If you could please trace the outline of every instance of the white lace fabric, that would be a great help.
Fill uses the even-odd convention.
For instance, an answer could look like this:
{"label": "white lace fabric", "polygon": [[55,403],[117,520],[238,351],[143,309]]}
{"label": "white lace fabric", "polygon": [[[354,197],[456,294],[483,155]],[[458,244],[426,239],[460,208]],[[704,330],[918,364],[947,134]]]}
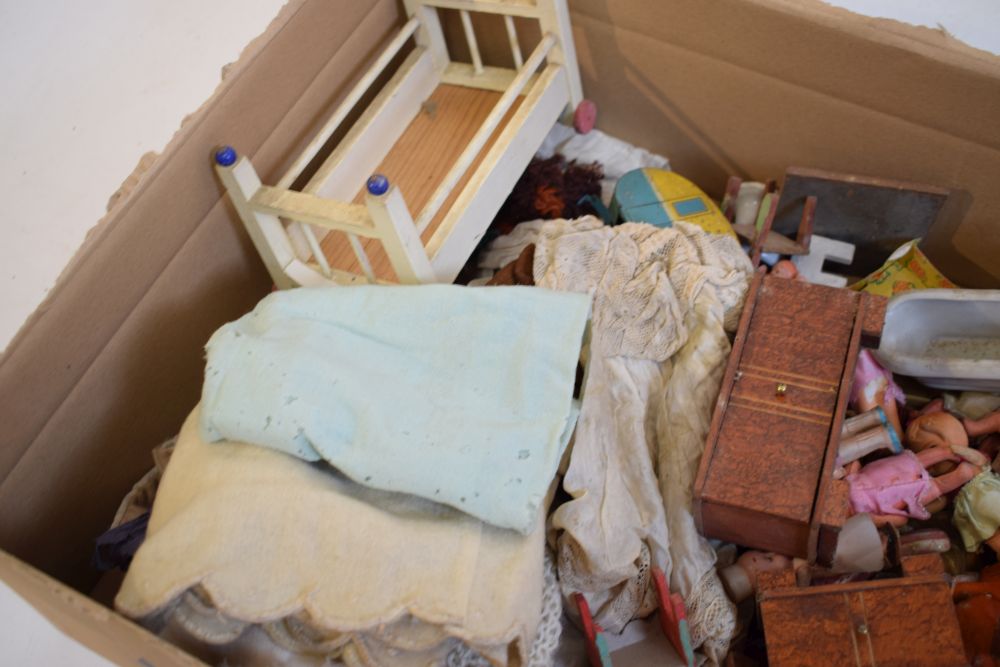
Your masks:
{"label": "white lace fabric", "polygon": [[557,508],[550,525],[557,535],[559,575],[563,592],[584,592],[598,623],[610,631],[620,631],[628,621],[651,611],[647,562],[663,568],[672,589],[684,596],[693,640],[711,661],[722,660],[735,627],[735,612],[714,572],[714,551],[696,530],[691,512],[692,488],[729,350],[725,329],[735,329],[753,268],[733,238],[709,234],[685,222],[666,229],[632,223],[607,228],[596,218],[527,222],[494,242],[479,264],[494,269],[517,256],[526,244],[535,243],[534,278],[538,287],[592,293],[594,300],[586,382],[571,458],[563,483],[572,500]]}
{"label": "white lace fabric", "polygon": [[[526,667],[549,667],[554,663],[554,658],[561,636],[562,599],[554,561],[552,554],[546,549],[545,558],[545,578],[541,617],[536,634],[527,659]],[[488,667],[491,663],[466,644],[461,644],[447,654],[446,667]]]}

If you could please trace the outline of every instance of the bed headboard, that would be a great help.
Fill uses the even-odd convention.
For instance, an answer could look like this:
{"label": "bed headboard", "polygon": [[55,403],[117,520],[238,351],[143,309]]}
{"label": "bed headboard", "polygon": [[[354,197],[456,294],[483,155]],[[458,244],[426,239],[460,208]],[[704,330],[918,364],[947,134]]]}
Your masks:
{"label": "bed headboard", "polygon": [[[278,287],[329,283],[346,284],[384,281],[386,273],[405,283],[452,282],[555,120],[569,117],[583,98],[566,0],[403,0],[409,18],[274,187],[262,184],[249,161],[230,151],[216,154],[217,172]],[[440,84],[501,93],[472,136],[452,141],[457,157],[417,199],[419,210],[411,213],[397,185],[382,177],[370,179]],[[514,62],[511,68],[484,65],[471,16],[476,13],[501,15]],[[372,86],[405,53],[401,63],[355,123],[300,190],[290,190]],[[441,11],[457,11],[472,62],[452,61],[442,27]],[[331,232],[345,235],[349,259],[346,271],[326,258],[320,240]],[[526,58],[523,54],[514,18],[538,21],[541,39]],[[359,192],[367,186],[363,204],[358,202]],[[404,49],[412,40],[416,46],[408,52]]]}

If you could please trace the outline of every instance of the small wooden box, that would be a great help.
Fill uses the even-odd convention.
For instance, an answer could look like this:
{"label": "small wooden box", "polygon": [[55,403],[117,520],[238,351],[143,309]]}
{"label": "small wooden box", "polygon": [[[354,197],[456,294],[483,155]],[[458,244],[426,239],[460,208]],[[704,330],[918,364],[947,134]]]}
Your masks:
{"label": "small wooden box", "polygon": [[762,590],[758,596],[766,638],[768,661],[771,667],[825,667],[829,665],[943,667],[967,664],[959,626],[940,558],[936,553],[904,560],[905,577],[847,584],[834,584],[807,588],[779,587]]}
{"label": "small wooden box", "polygon": [[758,274],[752,284],[723,381],[694,490],[695,516],[704,535],[786,555],[815,559],[821,523],[835,532],[846,516],[846,493],[831,476],[862,332],[877,335],[867,311],[871,299],[861,293]]}

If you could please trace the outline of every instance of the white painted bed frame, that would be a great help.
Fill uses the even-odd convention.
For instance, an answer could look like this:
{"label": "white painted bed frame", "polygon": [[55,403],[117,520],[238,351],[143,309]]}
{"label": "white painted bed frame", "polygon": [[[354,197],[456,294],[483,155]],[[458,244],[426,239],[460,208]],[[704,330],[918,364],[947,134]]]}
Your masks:
{"label": "white painted bed frame", "polygon": [[[358,236],[379,239],[401,284],[453,281],[553,124],[576,107],[583,97],[565,0],[404,0],[409,19],[275,186],[263,186],[249,160],[229,150],[216,153],[216,170],[277,287],[377,282]],[[417,217],[412,216],[399,189],[390,184],[384,194],[369,186],[364,205],[350,203],[440,83],[502,91],[501,97]],[[301,191],[289,189],[376,79],[412,36],[417,46]],[[469,12],[482,12],[503,15],[516,69],[483,66]],[[345,232],[364,275],[331,268],[317,240],[316,229],[323,235],[332,230]],[[438,7],[459,10],[473,63],[450,62],[438,14]],[[520,95],[524,99],[457,197],[425,247],[420,238]],[[513,16],[539,20],[542,39],[526,60],[522,57]]]}

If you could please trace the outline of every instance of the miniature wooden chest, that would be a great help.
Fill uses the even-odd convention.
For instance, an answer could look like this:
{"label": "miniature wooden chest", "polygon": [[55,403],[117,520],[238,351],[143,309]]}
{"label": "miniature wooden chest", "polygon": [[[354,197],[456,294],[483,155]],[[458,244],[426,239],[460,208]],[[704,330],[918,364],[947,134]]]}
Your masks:
{"label": "miniature wooden chest", "polygon": [[794,666],[799,667],[838,665],[855,665],[859,667],[918,666],[948,667],[967,664],[956,614],[939,555],[930,554],[903,560],[905,577],[847,584],[835,584],[803,588],[794,586],[765,588],[758,596],[766,638],[768,662],[772,667]]}
{"label": "miniature wooden chest", "polygon": [[[865,313],[871,299],[861,293],[758,274],[751,286],[717,402],[694,490],[695,516],[704,535],[759,549],[811,559],[815,558],[821,523],[835,531],[846,516],[846,492],[840,494],[832,480],[833,466],[862,332],[872,326]],[[828,496],[837,506],[824,507]]]}

